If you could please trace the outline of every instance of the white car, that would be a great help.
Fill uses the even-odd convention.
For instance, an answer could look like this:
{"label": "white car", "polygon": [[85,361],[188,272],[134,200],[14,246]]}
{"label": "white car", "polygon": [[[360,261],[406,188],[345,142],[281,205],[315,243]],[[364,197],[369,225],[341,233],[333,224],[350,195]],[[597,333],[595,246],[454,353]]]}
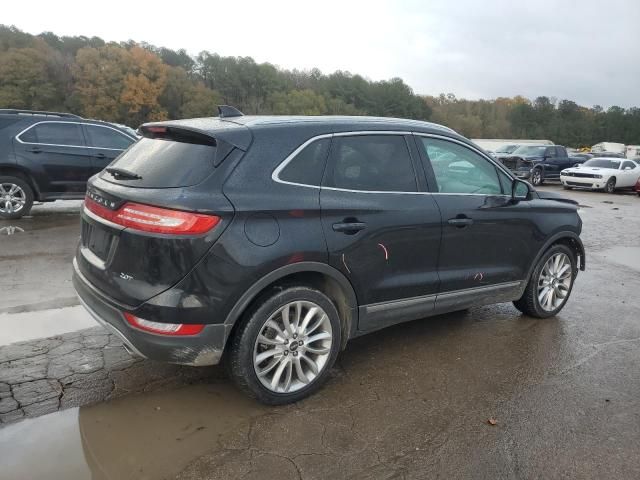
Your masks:
{"label": "white car", "polygon": [[596,157],[589,160],[584,163],[571,168],[565,169],[560,172],[560,178],[562,185],[566,188],[571,188],[576,187],[580,188],[599,189],[611,193],[620,188],[633,188],[640,177],[640,165],[634,161],[615,158],[600,158]]}

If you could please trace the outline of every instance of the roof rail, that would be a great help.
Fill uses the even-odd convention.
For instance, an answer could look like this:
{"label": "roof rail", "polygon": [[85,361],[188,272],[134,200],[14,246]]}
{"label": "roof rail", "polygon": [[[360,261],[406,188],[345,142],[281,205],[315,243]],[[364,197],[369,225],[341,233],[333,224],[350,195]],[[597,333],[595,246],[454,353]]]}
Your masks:
{"label": "roof rail", "polygon": [[232,106],[224,105],[218,105],[218,109],[219,115],[220,118],[224,118],[239,117],[244,115],[243,113],[236,108]]}
{"label": "roof rail", "polygon": [[0,114],[6,114],[29,115],[48,116],[52,117],[67,118],[76,118],[78,119],[83,118],[77,115],[69,113],[55,112],[34,110],[12,109],[0,109]]}

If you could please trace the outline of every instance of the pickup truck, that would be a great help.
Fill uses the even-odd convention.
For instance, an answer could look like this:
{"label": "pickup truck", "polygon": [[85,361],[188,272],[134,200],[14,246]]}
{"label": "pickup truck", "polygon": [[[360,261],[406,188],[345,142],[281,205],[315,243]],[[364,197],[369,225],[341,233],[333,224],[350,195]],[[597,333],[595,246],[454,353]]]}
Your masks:
{"label": "pickup truck", "polygon": [[552,146],[544,145],[522,146],[517,149],[510,155],[499,159],[505,166],[515,174],[518,178],[527,179],[535,186],[542,185],[545,180],[559,180],[560,173],[563,169],[571,167],[579,163],[584,163],[585,159],[578,157],[572,157],[568,155],[565,147],[556,145]]}

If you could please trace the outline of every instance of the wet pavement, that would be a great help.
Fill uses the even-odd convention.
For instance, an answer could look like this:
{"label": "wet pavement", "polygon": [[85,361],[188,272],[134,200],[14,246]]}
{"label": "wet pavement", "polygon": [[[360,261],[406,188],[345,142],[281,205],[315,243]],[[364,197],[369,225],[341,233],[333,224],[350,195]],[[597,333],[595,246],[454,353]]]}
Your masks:
{"label": "wet pavement", "polygon": [[[29,357],[50,356],[51,350],[75,342],[82,346],[65,358],[71,371],[65,378],[80,378],[83,359],[101,356],[90,383],[76,385],[81,392],[102,392],[114,373],[130,371],[118,394],[85,398],[87,404],[102,398],[121,398],[25,420],[0,427],[1,478],[93,479],[230,478],[294,479],[355,478],[640,478],[640,239],[640,197],[573,191],[564,193],[580,201],[584,224],[583,240],[587,249],[587,271],[579,274],[570,302],[557,318],[538,320],[523,316],[508,303],[402,324],[352,341],[341,355],[326,387],[309,399],[290,406],[266,408],[239,394],[214,366],[201,377],[202,369],[182,369],[119,356],[116,341],[97,328],[58,336],[62,343]],[[11,369],[13,386],[6,388],[7,365],[20,359],[2,362],[2,355],[23,353],[38,340],[0,348],[0,402],[26,395],[52,401],[43,380],[21,381],[19,371],[38,363],[24,359],[23,369]],[[48,315],[52,306],[43,309],[22,299],[22,310]],[[53,300],[45,293],[37,302],[65,302],[53,291]],[[74,253],[71,244],[68,253],[58,249],[53,264]],[[77,236],[77,224],[55,234]],[[107,363],[103,354],[119,357],[119,362]],[[0,267],[5,266],[6,248],[1,249]],[[84,344],[102,336],[98,343]]]}

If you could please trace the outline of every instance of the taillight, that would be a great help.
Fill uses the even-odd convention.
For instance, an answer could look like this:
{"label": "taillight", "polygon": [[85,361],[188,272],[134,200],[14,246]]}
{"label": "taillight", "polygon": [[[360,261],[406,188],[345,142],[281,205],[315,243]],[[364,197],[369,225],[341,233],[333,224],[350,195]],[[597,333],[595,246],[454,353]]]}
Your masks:
{"label": "taillight", "polygon": [[201,332],[204,328],[204,324],[179,324],[155,322],[139,318],[128,312],[124,312],[124,316],[128,323],[135,328],[145,331],[162,335],[177,336],[182,336],[195,335]]}
{"label": "taillight", "polygon": [[210,230],[219,223],[220,217],[169,209],[128,202],[116,210],[111,210],[96,202],[87,196],[84,203],[87,209],[102,218],[122,226],[146,232],[168,234],[201,234]]}

